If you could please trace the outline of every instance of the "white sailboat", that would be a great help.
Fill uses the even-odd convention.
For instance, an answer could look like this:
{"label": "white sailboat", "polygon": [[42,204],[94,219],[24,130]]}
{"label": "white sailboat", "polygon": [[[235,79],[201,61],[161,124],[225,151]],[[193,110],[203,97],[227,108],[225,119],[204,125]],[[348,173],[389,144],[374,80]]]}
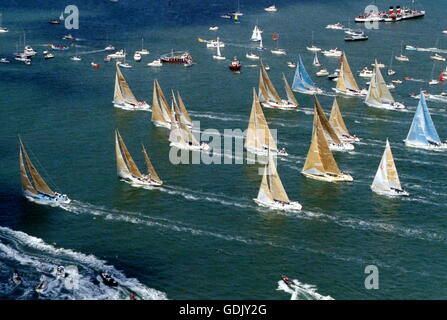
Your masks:
{"label": "white sailboat", "polygon": [[381,73],[380,69],[376,64],[374,68],[374,73],[370,83],[367,95],[365,99],[365,104],[372,107],[383,109],[392,110],[397,110],[406,108],[402,103],[395,101],[388,88]]}
{"label": "white sailboat", "polygon": [[313,66],[319,67],[320,65],[321,67],[321,64],[318,58],[318,55],[316,51],[315,53],[313,62]]}
{"label": "white sailboat", "polygon": [[330,149],[332,151],[351,151],[355,149],[354,145],[348,142],[342,142],[337,133],[330,122],[328,121],[320,104],[316,95],[314,98],[315,102],[314,113],[314,126],[317,121],[319,121],[321,125]]}
{"label": "white sailboat", "polygon": [[346,56],[345,52],[343,52],[340,64],[340,71],[338,75],[337,83],[336,88],[331,88],[338,94],[342,94],[348,96],[358,96],[362,97],[367,95],[367,90],[359,88],[353,75]]}
{"label": "white sailboat", "polygon": [[447,149],[447,143],[443,143],[440,138],[435,127],[427,106],[425,96],[421,91],[419,103],[414,116],[411,127],[405,140],[404,141],[406,146],[411,147],[424,149],[433,150]]}
{"label": "white sailboat", "polygon": [[314,31],[312,31],[312,42],[310,47],[307,47],[307,50],[314,52],[318,52],[322,50],[321,48],[315,46],[314,43]]}
{"label": "white sailboat", "polygon": [[271,133],[267,123],[266,119],[262,110],[261,105],[254,89],[253,90],[253,100],[251,112],[244,145],[247,151],[258,155],[265,156],[269,153],[274,153],[278,155],[284,156],[288,155],[284,149],[278,150],[276,142]]}
{"label": "white sailboat", "polygon": [[401,54],[399,56],[395,56],[395,59],[402,62],[408,62],[409,60],[409,58],[407,56],[403,55],[403,41],[401,41]]}
{"label": "white sailboat", "polygon": [[137,110],[150,111],[150,106],[144,101],[137,101],[122,73],[119,65],[117,62],[116,66],[115,87],[114,94],[114,98],[113,103],[115,107],[127,110]]}
{"label": "white sailboat", "polygon": [[246,53],[246,58],[252,60],[259,60],[260,58],[259,56],[251,52],[250,53]]}
{"label": "white sailboat", "polygon": [[258,42],[256,41],[261,41],[262,39],[262,34],[261,36],[262,31],[259,29],[257,25],[255,25],[255,26],[252,33],[250,40],[253,41]]}
{"label": "white sailboat", "polygon": [[336,98],[335,96],[331,111],[329,122],[337,134],[337,135],[341,141],[346,142],[352,143],[354,142],[358,142],[361,140],[355,135],[351,135],[348,130],[343,119],[338,103]]}
{"label": "white sailboat", "polygon": [[392,67],[393,57],[394,54],[393,51],[390,59],[389,69],[388,67],[387,73],[390,77],[391,76],[397,73],[396,72]]}
{"label": "white sailboat", "polygon": [[276,168],[275,161],[270,153],[268,157],[268,162],[265,166],[261,183],[257,198],[253,199],[259,206],[267,207],[271,209],[288,211],[293,210],[302,210],[302,205],[297,202],[291,201],[288,196],[283,186],[280,178]]}
{"label": "white sailboat", "polygon": [[141,41],[141,50],[140,50],[137,52],[141,55],[148,55],[150,53],[149,50],[145,49],[144,46],[144,38],[142,38]]}
{"label": "white sailboat", "polygon": [[409,196],[408,192],[404,191],[401,186],[397,171],[393,157],[388,139],[387,138],[385,150],[380,163],[371,187],[372,191],[378,194],[390,196]]}
{"label": "white sailboat", "polygon": [[9,32],[8,28],[2,26],[2,13],[0,13],[0,33],[5,33]]}
{"label": "white sailboat", "polygon": [[[19,152],[19,160],[21,179],[22,190],[24,195],[28,200],[36,202],[40,204],[56,205],[61,204],[67,204],[72,201],[66,195],[55,192],[48,186],[31,161],[19,136],[20,151]],[[31,181],[29,178],[27,171],[28,171],[31,177]]]}
{"label": "white sailboat", "polygon": [[279,41],[279,37],[276,41],[276,48],[271,50],[271,53],[277,55],[286,55],[287,53],[285,49],[279,48],[278,49]]}
{"label": "white sailboat", "polygon": [[330,149],[327,141],[319,118],[314,122],[312,137],[312,141],[308,152],[304,166],[301,172],[304,176],[313,179],[329,182],[346,182],[353,181],[353,177],[340,171]]}
{"label": "white sailboat", "polygon": [[285,110],[289,110],[298,108],[298,103],[283,73],[283,77],[285,88],[287,95],[287,99],[281,99],[269,77],[266,71],[262,62],[261,62],[259,82],[259,89],[258,94],[261,105],[268,108],[272,108]]}
{"label": "white sailboat", "polygon": [[117,172],[118,176],[128,183],[132,185],[141,186],[161,186],[163,183],[157,174],[152,164],[144,146],[142,146],[145,160],[147,168],[147,174],[142,174],[135,163],[126,146],[118,130],[115,130],[115,145],[117,168]]}
{"label": "white sailboat", "polygon": [[226,59],[225,56],[222,55],[220,49],[219,41],[219,37],[218,36],[217,40],[216,55],[213,55],[213,59],[220,60],[224,60]]}

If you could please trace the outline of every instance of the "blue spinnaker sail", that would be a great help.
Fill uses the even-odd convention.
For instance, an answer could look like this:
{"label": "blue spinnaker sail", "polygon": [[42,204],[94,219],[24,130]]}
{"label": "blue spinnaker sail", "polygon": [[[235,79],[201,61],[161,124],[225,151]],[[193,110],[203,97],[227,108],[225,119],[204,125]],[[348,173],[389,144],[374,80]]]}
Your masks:
{"label": "blue spinnaker sail", "polygon": [[292,85],[292,90],[296,91],[311,90],[317,88],[308,74],[305,68],[300,55],[299,56],[299,60],[294,77],[294,79]]}
{"label": "blue spinnaker sail", "polygon": [[421,91],[420,96],[420,100],[416,111],[413,120],[410,130],[407,136],[406,141],[416,144],[429,145],[431,141],[431,143],[442,143],[438,135],[435,127],[431,117],[426,103],[424,94]]}

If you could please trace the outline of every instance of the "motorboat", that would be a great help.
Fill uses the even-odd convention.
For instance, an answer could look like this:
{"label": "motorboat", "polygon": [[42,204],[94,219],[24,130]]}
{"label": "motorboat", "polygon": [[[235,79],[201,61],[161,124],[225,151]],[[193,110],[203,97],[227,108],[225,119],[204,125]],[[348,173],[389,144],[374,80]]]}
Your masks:
{"label": "motorboat", "polygon": [[55,55],[51,53],[48,53],[44,55],[44,59],[46,60],[51,59],[55,57]]}
{"label": "motorboat", "polygon": [[216,31],[220,28],[217,26],[210,26],[209,29],[211,31]]}
{"label": "motorboat", "polygon": [[141,52],[136,51],[138,52],[135,52],[133,57],[134,59],[134,61],[139,62],[141,61],[142,57],[140,53]]}
{"label": "motorboat", "polygon": [[272,54],[279,55],[285,55],[287,54],[285,49],[280,49],[276,48],[278,49],[272,49],[271,52]]}
{"label": "motorboat", "polygon": [[160,67],[164,64],[161,61],[161,59],[157,59],[147,64],[148,66],[155,67]]}
{"label": "motorboat", "polygon": [[395,59],[402,62],[408,62],[409,60],[410,59],[406,56],[402,54],[398,56],[395,56]]}
{"label": "motorboat", "polygon": [[289,68],[296,68],[296,63],[289,61],[288,60],[287,65]]}
{"label": "motorboat", "polygon": [[115,50],[115,47],[111,45],[109,45],[105,47],[104,50],[107,51],[111,51]]}
{"label": "motorboat", "polygon": [[266,8],[264,8],[265,11],[270,12],[277,12],[278,10],[276,6],[274,5],[272,5]]}
{"label": "motorboat", "polygon": [[336,47],[335,49],[333,49],[322,51],[323,54],[328,57],[341,57],[342,55],[342,51],[337,49]]}
{"label": "motorboat", "polygon": [[436,53],[432,56],[429,57],[433,60],[440,61],[444,61],[442,62],[446,61],[446,58]]}
{"label": "motorboat", "polygon": [[344,27],[341,23],[337,23],[335,24],[330,24],[326,26],[326,29],[341,30],[345,29],[344,28]]}
{"label": "motorboat", "polygon": [[328,70],[326,69],[322,69],[317,72],[316,73],[317,76],[319,77],[328,76],[329,74]]}
{"label": "motorboat", "polygon": [[373,77],[374,73],[373,71],[368,69],[368,67],[366,67],[358,73],[360,77],[369,78]]}
{"label": "motorboat", "polygon": [[229,68],[232,72],[233,71],[239,72],[241,69],[241,64],[239,60],[238,61],[237,57],[234,57],[229,66]]}
{"label": "motorboat", "polygon": [[257,55],[252,53],[246,53],[246,58],[252,60],[258,60],[261,58]]}

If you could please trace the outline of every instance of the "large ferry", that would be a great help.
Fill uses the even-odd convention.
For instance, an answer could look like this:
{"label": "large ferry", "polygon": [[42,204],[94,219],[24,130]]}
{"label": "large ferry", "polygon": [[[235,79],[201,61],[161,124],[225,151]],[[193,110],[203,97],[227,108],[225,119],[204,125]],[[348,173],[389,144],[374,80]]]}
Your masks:
{"label": "large ferry", "polygon": [[372,11],[356,17],[354,22],[376,22],[374,21],[383,22],[394,22],[411,19],[423,17],[425,15],[425,11],[421,10],[417,10],[406,7],[402,8],[399,6],[395,7],[391,5],[388,12],[384,11]]}
{"label": "large ferry", "polygon": [[171,53],[162,55],[160,58],[163,63],[182,63],[187,64],[192,63],[192,58],[188,52],[174,52],[172,49]]}

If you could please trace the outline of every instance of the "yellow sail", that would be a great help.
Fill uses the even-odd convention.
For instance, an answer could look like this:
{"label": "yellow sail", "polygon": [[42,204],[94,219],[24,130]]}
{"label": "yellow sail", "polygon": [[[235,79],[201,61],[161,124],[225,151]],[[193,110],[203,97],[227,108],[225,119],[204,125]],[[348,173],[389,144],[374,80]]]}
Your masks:
{"label": "yellow sail", "polygon": [[288,102],[293,104],[297,106],[299,106],[299,104],[292,90],[291,89],[289,84],[284,74],[285,73],[282,73],[285,89],[287,97]]}
{"label": "yellow sail", "polygon": [[327,119],[321,106],[317,97],[315,96],[314,120],[317,116],[318,117],[322,125],[324,131],[334,143],[338,144],[341,143],[341,142],[335,131]]}
{"label": "yellow sail", "polygon": [[23,159],[22,150],[22,146],[20,146],[19,162],[20,166],[21,179],[22,185],[22,189],[23,191],[27,191],[33,194],[36,194],[37,196],[37,192],[36,190],[31,183],[28,177],[24,163]]}
{"label": "yellow sail", "polygon": [[116,154],[117,170],[118,176],[125,178],[126,176],[130,176],[131,174],[124,159],[123,154],[121,151],[120,142],[118,136],[118,132],[119,131],[115,130],[115,148]]}
{"label": "yellow sail", "polygon": [[115,79],[114,96],[114,102],[124,102],[125,100],[121,92],[120,84],[119,82],[118,73],[116,73]]}
{"label": "yellow sail", "polygon": [[373,101],[380,104],[384,102],[388,102],[390,103],[395,101],[386,85],[385,81],[378,66],[377,60],[375,60],[374,75],[371,80],[370,85],[366,99],[366,102]]}
{"label": "yellow sail", "polygon": [[274,200],[269,187],[268,180],[267,175],[268,177],[268,163],[264,168],[263,176],[258,194],[257,199],[263,202],[273,202]]}
{"label": "yellow sail", "polygon": [[153,88],[152,105],[152,115],[151,119],[152,121],[163,122],[167,122],[164,116],[164,113],[162,109],[162,103],[164,96],[164,94],[162,98],[159,94],[159,90],[162,92],[159,88],[158,80],[154,80]]}
{"label": "yellow sail", "polygon": [[148,172],[149,175],[151,179],[156,181],[160,183],[162,183],[162,181],[159,177],[155,170],[149,157],[144,146],[145,145],[142,145],[143,151],[144,156]]}
{"label": "yellow sail", "polygon": [[[39,192],[50,196],[54,196],[55,194],[49,187],[40,175],[37,170],[32,163],[29,158],[21,140],[20,141],[21,149],[22,149],[28,169],[30,173],[34,187],[35,190]],[[26,176],[26,172],[25,170],[25,174]],[[28,182],[30,182],[29,180],[28,178]]]}
{"label": "yellow sail", "polygon": [[138,102],[135,97],[131,90],[122,73],[118,64],[116,66],[116,83],[118,84],[121,97],[125,100],[122,102],[126,102],[134,104],[138,104]]}
{"label": "yellow sail", "polygon": [[346,56],[345,52],[344,51],[341,59],[340,72],[340,73],[338,77],[337,85],[336,87],[342,91],[346,91],[347,89],[356,91],[360,91],[360,90],[353,75]]}
{"label": "yellow sail", "polygon": [[[127,168],[131,175],[135,177],[142,178],[142,175],[135,163],[133,159],[128,151],[126,146],[118,130],[116,130],[116,135],[119,145],[120,150],[122,155],[122,159],[123,159]],[[117,161],[118,159],[118,151],[117,153]],[[119,162],[118,165],[122,165]]]}
{"label": "yellow sail", "polygon": [[179,92],[177,91],[178,102],[181,114],[183,118],[183,121],[188,125],[192,126],[192,121],[184,103],[182,98],[181,97]]}
{"label": "yellow sail", "polygon": [[259,88],[258,93],[259,99],[261,102],[268,101],[271,99],[270,95],[269,95],[263,78],[262,71],[260,72],[259,81]]}
{"label": "yellow sail", "polygon": [[402,189],[393,157],[390,146],[389,142],[387,139],[385,152],[386,154],[386,166],[388,181],[390,185],[390,187],[397,189],[402,190]]}
{"label": "yellow sail", "polygon": [[290,202],[290,201],[284,188],[281,181],[278,173],[276,167],[275,163],[271,154],[269,156],[269,162],[268,164],[270,176],[269,174],[269,180],[270,184],[269,185],[271,193],[275,201],[276,200],[282,201],[288,203]]}
{"label": "yellow sail", "polygon": [[339,137],[344,135],[346,136],[350,136],[349,132],[345,124],[337,101],[335,97],[333,103],[329,120],[329,122]]}
{"label": "yellow sail", "polygon": [[178,132],[182,137],[183,141],[187,144],[191,144],[196,146],[200,145],[200,144],[194,136],[191,128],[189,128],[182,118],[182,113],[175,97],[174,93],[172,91],[172,107],[174,111],[173,111],[175,115],[175,120],[177,123],[177,129],[180,131]]}
{"label": "yellow sail", "polygon": [[256,109],[256,105],[255,92],[253,95],[253,99],[250,117],[246,135],[245,146],[247,148],[251,148],[258,149],[262,148],[262,144],[260,142],[256,137],[257,137],[257,124]]}
{"label": "yellow sail", "polygon": [[281,98],[280,98],[267,73],[262,62],[261,61],[260,76],[260,88],[261,86],[261,82],[264,83],[265,88],[267,93],[267,96],[263,98],[265,98],[265,100],[272,100],[278,103],[281,103]]}
{"label": "yellow sail", "polygon": [[303,169],[303,172],[311,174],[319,175],[323,175],[328,173],[335,175],[341,175],[341,171],[339,169],[326,140],[320,120],[317,118],[315,122],[312,136],[312,140]]}

